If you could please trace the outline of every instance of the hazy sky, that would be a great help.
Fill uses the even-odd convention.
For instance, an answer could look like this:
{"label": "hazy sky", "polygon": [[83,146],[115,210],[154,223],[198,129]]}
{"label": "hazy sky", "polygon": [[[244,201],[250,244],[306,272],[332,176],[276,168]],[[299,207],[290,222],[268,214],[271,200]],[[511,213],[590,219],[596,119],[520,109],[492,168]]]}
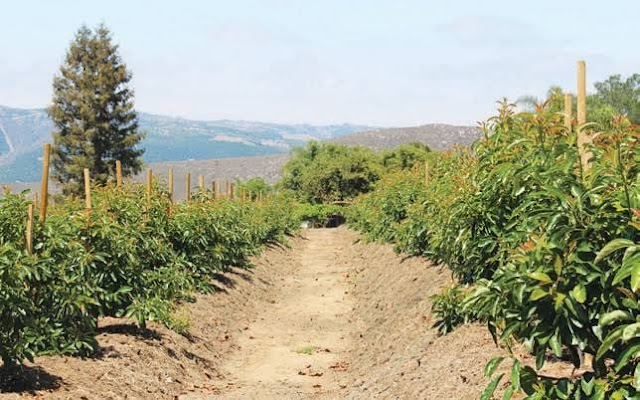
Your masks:
{"label": "hazy sky", "polygon": [[200,119],[241,119],[281,122],[335,123],[348,122],[385,126],[412,125],[435,122],[470,124],[489,116],[495,107],[495,101],[504,96],[513,98],[526,93],[542,95],[552,83],[574,90],[576,60],[586,59],[589,85],[613,73],[629,74],[640,71],[640,0],[542,0],[526,1],[503,0],[435,1],[385,0],[269,0],[181,1],[0,0],[0,104],[17,107],[44,107],[51,97],[51,81],[77,28],[84,23],[92,26],[104,21],[109,26],[134,77],[137,110]]}

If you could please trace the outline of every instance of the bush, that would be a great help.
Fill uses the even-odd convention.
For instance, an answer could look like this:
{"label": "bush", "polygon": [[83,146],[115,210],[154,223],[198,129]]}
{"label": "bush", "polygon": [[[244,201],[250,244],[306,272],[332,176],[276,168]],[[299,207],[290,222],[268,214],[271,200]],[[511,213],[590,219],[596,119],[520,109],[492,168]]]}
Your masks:
{"label": "bush", "polygon": [[[589,170],[582,166],[576,144],[576,130],[566,131],[561,114],[539,107],[535,114],[514,114],[512,105],[503,102],[498,114],[484,125],[485,137],[474,144],[472,154],[459,151],[437,156],[429,183],[422,194],[414,195],[415,188],[401,185],[409,177],[406,172],[358,200],[350,215],[351,224],[371,236],[395,242],[398,249],[446,263],[461,282],[472,284],[468,296],[453,288],[435,299],[434,312],[441,317],[438,327],[446,332],[468,317],[485,321],[496,341],[503,341],[508,348],[513,340],[524,344],[535,357],[538,371],[544,364],[549,353],[578,365],[584,352],[595,357],[594,369],[578,378],[548,379],[514,358],[507,395],[522,391],[533,398],[629,398],[637,395],[634,379],[639,378],[640,333],[640,306],[637,295],[640,290],[640,265],[638,253],[638,229],[640,225],[640,152],[637,145],[639,133],[625,118],[619,117],[604,125],[590,149],[594,157]],[[501,375],[492,381],[485,394],[489,399],[499,382]],[[501,359],[495,359],[487,366],[486,375],[490,376]],[[403,193],[390,196],[389,191],[396,187]],[[385,208],[379,205],[389,202],[397,206]],[[462,302],[462,312],[454,308]]]}
{"label": "bush", "polygon": [[73,199],[65,199],[51,208],[45,225],[35,223],[32,255],[26,253],[24,241],[28,201],[24,193],[0,198],[0,354],[5,364],[12,364],[42,353],[87,354],[95,350],[95,328],[99,316],[133,317],[143,329],[148,321],[156,321],[181,330],[187,325],[172,315],[178,301],[191,300],[193,290],[210,291],[210,277],[231,267],[249,268],[249,256],[256,254],[264,244],[282,241],[299,227],[299,222],[289,211],[295,207],[288,197],[267,199],[261,204],[209,200],[210,194],[203,193],[190,202],[170,205],[165,189],[157,185],[148,207],[139,205],[145,197],[144,189],[138,185],[128,185],[119,190],[111,187],[93,189],[92,210],[88,215],[84,209],[84,203]]}
{"label": "bush", "polygon": [[300,220],[308,222],[313,226],[326,227],[330,224],[333,218],[343,218],[345,208],[341,205],[329,204],[320,204],[300,203],[295,212]]}
{"label": "bush", "polygon": [[284,189],[293,191],[299,201],[311,203],[328,203],[348,201],[360,194],[367,192],[372,189],[373,183],[379,179],[381,169],[376,154],[370,150],[360,147],[348,147],[344,145],[329,143],[310,142],[305,148],[298,148],[293,151],[291,160],[283,167],[283,177],[280,184]]}

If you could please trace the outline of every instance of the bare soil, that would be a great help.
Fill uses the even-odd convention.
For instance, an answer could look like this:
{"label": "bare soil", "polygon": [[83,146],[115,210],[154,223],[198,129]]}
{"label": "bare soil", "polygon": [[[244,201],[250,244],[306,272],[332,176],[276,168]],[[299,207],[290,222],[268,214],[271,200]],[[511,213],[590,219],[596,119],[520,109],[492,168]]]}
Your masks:
{"label": "bare soil", "polygon": [[192,323],[189,338],[155,325],[147,332],[138,332],[128,320],[106,319],[100,322],[99,342],[102,350],[95,358],[40,357],[18,378],[5,372],[0,377],[0,390],[13,392],[0,394],[0,399],[24,397],[90,399],[207,399],[386,398],[419,399],[476,399],[487,383],[480,373],[489,358],[504,352],[496,348],[485,327],[474,325],[465,326],[442,338],[434,331],[430,297],[452,282],[449,271],[419,258],[404,258],[387,245],[359,243],[357,234],[344,228],[307,230],[303,238],[291,239],[290,248],[270,248],[254,260],[255,267],[250,271],[238,271],[218,277],[220,292],[198,296],[198,302],[185,306]]}

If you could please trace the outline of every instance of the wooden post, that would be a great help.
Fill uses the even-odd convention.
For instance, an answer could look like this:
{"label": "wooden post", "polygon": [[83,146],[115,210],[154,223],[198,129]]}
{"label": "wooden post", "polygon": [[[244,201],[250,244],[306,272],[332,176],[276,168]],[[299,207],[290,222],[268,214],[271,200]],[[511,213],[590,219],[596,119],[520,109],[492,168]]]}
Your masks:
{"label": "wooden post", "polygon": [[186,173],[185,192],[185,198],[187,202],[189,202],[191,198],[191,187],[190,176],[190,172],[188,172]]}
{"label": "wooden post", "polygon": [[204,192],[204,175],[199,175],[198,178],[198,182],[199,190],[201,194]]}
{"label": "wooden post", "polygon": [[577,142],[581,160],[582,167],[584,172],[589,171],[591,154],[586,147],[590,144],[590,140],[587,130],[582,129],[582,125],[586,123],[586,67],[585,62],[581,60],[577,65],[577,70],[578,74],[577,79],[577,121],[579,128]]}
{"label": "wooden post", "polygon": [[121,188],[122,186],[122,167],[121,162],[120,160],[116,160],[116,184],[117,188]]}
{"label": "wooden post", "polygon": [[34,212],[34,205],[35,204],[31,203],[28,205],[27,214],[26,237],[26,246],[28,254],[31,255],[33,252],[33,234]]}
{"label": "wooden post", "polygon": [[214,178],[212,181],[212,198],[214,201],[217,197],[217,194],[216,181]]}
{"label": "wooden post", "polygon": [[586,123],[586,66],[585,62],[581,60],[582,61],[578,61],[577,68],[578,75],[577,78],[577,121],[579,125]]}
{"label": "wooden post", "polygon": [[233,200],[234,198],[234,191],[235,185],[232,181],[229,186],[229,196],[230,200]]}
{"label": "wooden post", "polygon": [[227,179],[225,179],[225,193],[227,198],[229,198],[230,190],[230,181]]}
{"label": "wooden post", "polygon": [[246,189],[243,187],[242,186],[241,193],[241,203],[244,207],[246,200]]}
{"label": "wooden post", "polygon": [[173,168],[169,168],[168,175],[168,183],[169,195],[170,203],[173,204],[174,198],[174,177]]}
{"label": "wooden post", "polygon": [[570,93],[565,93],[564,98],[564,120],[565,126],[569,132],[571,131],[572,127],[572,94]]}
{"label": "wooden post", "polygon": [[47,142],[44,146],[43,161],[43,165],[41,181],[41,185],[40,214],[40,222],[44,223],[46,219],[48,202],[48,185],[49,175],[50,157],[51,145]]}
{"label": "wooden post", "polygon": [[429,165],[428,161],[425,161],[425,186],[428,186],[430,178],[430,174]]}
{"label": "wooden post", "polygon": [[84,177],[85,199],[85,209],[87,213],[88,216],[90,212],[92,207],[91,206],[91,192],[90,173],[88,168],[84,168]]}
{"label": "wooden post", "polygon": [[149,212],[151,208],[152,189],[153,181],[153,173],[151,168],[147,169],[146,184],[146,204],[147,212]]}

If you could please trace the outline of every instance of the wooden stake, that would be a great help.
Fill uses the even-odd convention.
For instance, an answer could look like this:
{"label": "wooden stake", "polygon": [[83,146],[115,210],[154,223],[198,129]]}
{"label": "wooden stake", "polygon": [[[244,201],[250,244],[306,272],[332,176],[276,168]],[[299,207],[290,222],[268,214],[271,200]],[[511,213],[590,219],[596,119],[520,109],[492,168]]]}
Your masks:
{"label": "wooden stake", "polygon": [[232,181],[229,186],[229,196],[230,200],[233,200],[234,198],[234,191],[235,185]]}
{"label": "wooden stake", "polygon": [[244,207],[246,200],[246,189],[243,187],[242,186],[241,193],[241,202]]}
{"label": "wooden stake", "polygon": [[581,60],[582,61],[578,61],[577,68],[577,74],[578,72],[577,81],[577,121],[579,125],[586,123],[586,66],[585,62]]}
{"label": "wooden stake", "polygon": [[228,179],[225,179],[225,190],[226,196],[228,199],[230,192],[230,183]]}
{"label": "wooden stake", "polygon": [[212,181],[212,199],[214,199],[214,201],[217,197],[217,192],[216,181],[214,178]]}
{"label": "wooden stake", "polygon": [[151,208],[152,189],[153,181],[153,173],[151,168],[147,169],[146,184],[146,200],[147,212],[149,212]]}
{"label": "wooden stake", "polygon": [[116,184],[117,188],[121,188],[123,179],[122,178],[122,167],[121,162],[120,160],[116,160]]}
{"label": "wooden stake", "polygon": [[187,202],[189,202],[191,198],[191,187],[190,176],[191,178],[190,172],[188,172],[186,173],[185,192],[185,198]]}
{"label": "wooden stake", "polygon": [[198,184],[200,192],[201,193],[205,192],[204,191],[204,175],[199,175],[198,178]]}
{"label": "wooden stake", "polygon": [[564,98],[564,120],[565,126],[569,132],[572,128],[572,94],[570,93],[565,93]]}
{"label": "wooden stake", "polygon": [[35,204],[31,203],[28,205],[27,214],[26,237],[26,245],[28,254],[31,255],[33,252],[33,234],[34,212],[34,205]]}
{"label": "wooden stake", "polygon": [[174,198],[174,177],[173,168],[169,168],[168,175],[168,179],[169,195],[170,203],[173,204]]}
{"label": "wooden stake", "polygon": [[44,223],[46,219],[48,202],[48,185],[49,175],[50,157],[51,145],[48,143],[44,144],[43,162],[41,182],[41,189],[40,216],[40,222]]}
{"label": "wooden stake", "polygon": [[425,161],[425,186],[427,186],[429,184],[430,176],[429,164],[428,161]]}
{"label": "wooden stake", "polygon": [[92,207],[91,206],[91,190],[90,173],[88,168],[84,168],[84,177],[85,199],[85,208],[88,215],[90,212]]}
{"label": "wooden stake", "polygon": [[582,125],[586,123],[586,67],[585,62],[581,60],[582,61],[578,61],[577,69],[578,74],[577,91],[577,121],[579,128],[577,142],[583,168],[586,173],[590,168],[590,162],[591,154],[587,148],[590,142],[590,138],[588,132],[584,129],[582,129]]}

